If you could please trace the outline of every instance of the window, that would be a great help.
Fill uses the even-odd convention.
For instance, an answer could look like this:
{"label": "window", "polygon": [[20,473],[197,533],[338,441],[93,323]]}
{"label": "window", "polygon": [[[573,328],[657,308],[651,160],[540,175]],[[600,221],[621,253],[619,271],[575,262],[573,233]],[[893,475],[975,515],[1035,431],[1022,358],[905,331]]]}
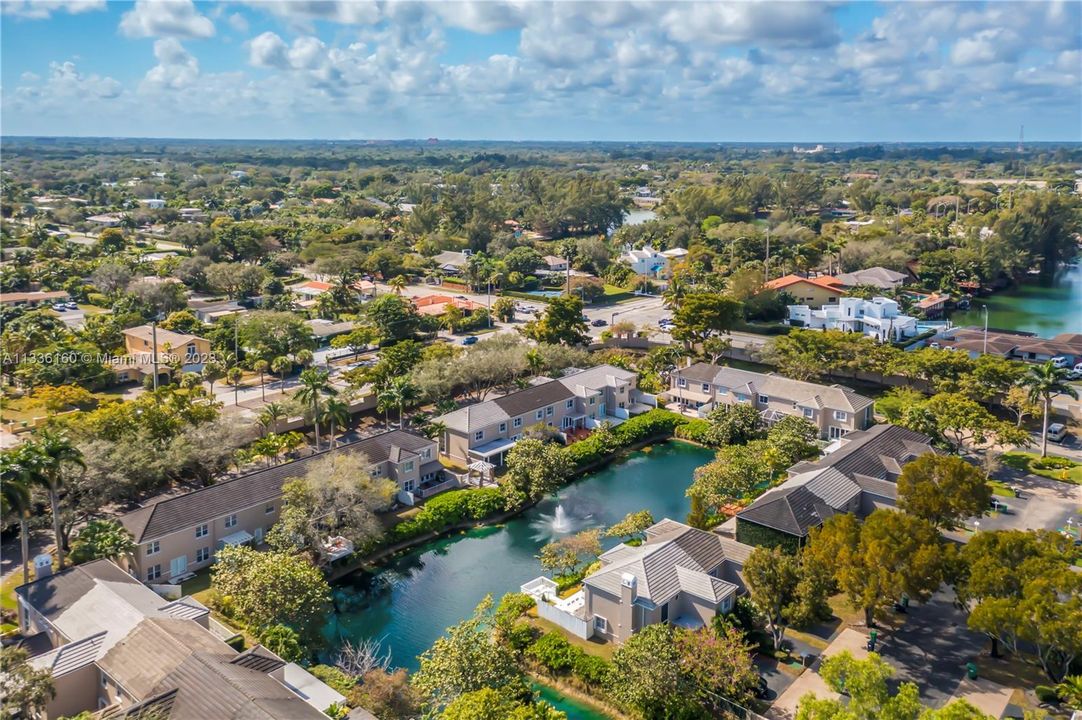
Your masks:
{"label": "window", "polygon": [[403,472],[408,473],[413,472],[416,463],[412,460],[403,463]]}
{"label": "window", "polygon": [[840,411],[835,410],[833,414],[835,420],[846,421],[848,416],[846,412]]}
{"label": "window", "polygon": [[660,619],[662,623],[668,622],[669,618],[669,603],[664,603],[661,608],[661,617]]}
{"label": "window", "polygon": [[206,537],[209,533],[209,528],[208,524],[202,524],[197,526],[195,530],[195,537],[197,538]]}
{"label": "window", "polygon": [[544,416],[544,411],[542,410],[537,410],[535,413],[535,419],[538,420],[542,420]]}
{"label": "window", "polygon": [[758,400],[760,404],[768,404],[769,402],[769,397],[765,395],[760,394],[758,397]]}
{"label": "window", "polygon": [[506,432],[507,428],[507,424],[505,423],[500,423],[499,426],[499,432]]}
{"label": "window", "polygon": [[431,459],[431,448],[426,448],[420,452],[420,456],[424,459],[427,460]]}
{"label": "window", "polygon": [[520,428],[522,425],[522,419],[520,418],[514,418],[512,424],[513,428]]}
{"label": "window", "polygon": [[413,479],[405,481],[403,485],[404,491],[412,493],[414,491],[415,483]]}
{"label": "window", "polygon": [[729,392],[729,388],[722,386],[716,387],[716,395],[727,396]]}
{"label": "window", "polygon": [[227,528],[231,528],[237,525],[237,514],[231,514],[225,518],[224,525]]}
{"label": "window", "polygon": [[101,682],[102,687],[107,689],[109,684],[108,677],[102,673]]}
{"label": "window", "polygon": [[150,581],[157,579],[161,577],[161,564],[156,564],[149,567],[147,571],[147,580]]}
{"label": "window", "polygon": [[687,382],[685,378],[679,378],[677,382],[678,387],[682,388],[686,388],[687,386]]}
{"label": "window", "polygon": [[196,562],[200,563],[208,561],[210,558],[210,547],[204,547],[197,550],[196,557]]}
{"label": "window", "polygon": [[803,417],[810,419],[814,418],[814,410],[810,408],[803,408]]}
{"label": "window", "polygon": [[484,436],[484,431],[476,431],[474,435],[474,440],[477,441],[483,440]]}
{"label": "window", "polygon": [[594,628],[602,632],[607,632],[608,628],[607,619],[599,615],[595,615],[594,620]]}
{"label": "window", "polygon": [[572,409],[574,405],[574,399],[570,399],[566,401],[565,405],[566,409]]}
{"label": "window", "polygon": [[589,403],[591,406],[595,405],[596,401],[596,399],[595,397],[591,397],[590,396]]}
{"label": "window", "polygon": [[275,506],[274,504],[270,504],[266,506],[265,507],[265,514],[270,515],[268,514],[273,514],[275,511]]}
{"label": "window", "polygon": [[702,392],[707,393],[711,392],[710,391],[710,384],[708,383],[702,383],[701,388]]}
{"label": "window", "polygon": [[382,477],[382,466],[376,465],[371,468],[370,473],[373,477]]}
{"label": "window", "polygon": [[546,416],[550,417],[554,415],[554,407],[552,406],[548,406],[545,410],[545,412]]}
{"label": "window", "polygon": [[160,545],[159,541],[153,541],[148,543],[146,549],[146,555],[148,556],[156,554],[160,551]]}

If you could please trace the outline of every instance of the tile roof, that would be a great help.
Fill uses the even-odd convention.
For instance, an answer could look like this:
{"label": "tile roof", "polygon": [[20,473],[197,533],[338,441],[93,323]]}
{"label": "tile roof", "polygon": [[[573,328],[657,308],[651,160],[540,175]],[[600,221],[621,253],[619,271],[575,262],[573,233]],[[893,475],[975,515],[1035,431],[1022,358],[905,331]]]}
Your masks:
{"label": "tile roof", "polygon": [[35,668],[49,670],[53,677],[59,677],[79,669],[95,662],[99,655],[106,636],[106,630],[58,647],[50,651],[32,658],[31,663]]}
{"label": "tile roof", "polygon": [[658,605],[666,602],[679,592],[687,592],[714,601],[735,590],[737,586],[708,576],[727,560],[738,562],[736,558],[727,557],[720,537],[713,533],[696,529],[671,520],[666,519],[647,529],[645,542],[640,547],[618,546],[602,556],[603,567],[583,580],[585,585],[619,596],[623,574],[631,574],[636,578],[638,597]]}
{"label": "tile roof", "polygon": [[790,379],[776,374],[765,374],[724,366],[697,363],[691,366],[677,370],[675,375],[697,382],[708,383],[753,395],[760,394],[790,402],[800,407],[824,408],[856,413],[872,405],[872,400],[840,385],[824,385]]}
{"label": "tile roof", "polygon": [[799,537],[805,537],[811,528],[818,526],[834,515],[834,509],[802,484],[788,485],[784,484],[759,497],[756,501],[738,513],[737,517]]}
{"label": "tile roof", "polygon": [[935,451],[931,444],[931,438],[921,433],[898,426],[881,424],[862,431],[852,432],[844,437],[840,448],[818,460],[801,462],[789,469],[790,473],[797,474],[830,466],[851,478],[861,475],[868,478],[893,481],[897,479],[898,471],[902,465],[923,454]]}
{"label": "tile roof", "polygon": [[[175,349],[185,346],[189,343],[198,340],[207,341],[197,336],[174,332],[158,326],[156,333],[159,349],[167,344]],[[125,335],[143,340],[148,343],[152,343],[154,334],[151,325],[147,324],[126,329],[121,332]]]}
{"label": "tile roof", "polygon": [[825,289],[843,294],[844,290],[840,281],[836,278],[829,276],[824,276],[813,278],[804,277],[799,275],[791,274],[770,281],[765,283],[765,287],[772,290],[783,289],[799,283],[807,283]]}
{"label": "tile roof", "polygon": [[574,393],[558,380],[549,380],[504,396],[458,409],[434,419],[445,424],[448,429],[459,432],[471,432],[536,410],[575,397]]}
{"label": "tile roof", "polygon": [[844,285],[850,287],[858,285],[869,285],[885,289],[890,289],[906,280],[907,275],[884,267],[876,266],[870,268],[839,274],[836,279]]}
{"label": "tile roof", "polygon": [[[331,451],[325,452],[225,481],[181,495],[169,497],[127,513],[118,519],[133,535],[137,543],[142,543],[193,527],[239,510],[279,498],[283,484],[292,479],[304,476],[312,465]],[[392,430],[345,445],[340,445],[334,452],[362,454],[373,464],[384,462],[393,457],[409,455],[434,444],[432,440],[401,430]]]}
{"label": "tile roof", "polygon": [[570,372],[559,378],[560,382],[573,391],[578,385],[593,390],[598,390],[608,387],[615,387],[617,383],[629,383],[637,377],[637,373],[629,371],[610,365],[600,365],[592,368]]}

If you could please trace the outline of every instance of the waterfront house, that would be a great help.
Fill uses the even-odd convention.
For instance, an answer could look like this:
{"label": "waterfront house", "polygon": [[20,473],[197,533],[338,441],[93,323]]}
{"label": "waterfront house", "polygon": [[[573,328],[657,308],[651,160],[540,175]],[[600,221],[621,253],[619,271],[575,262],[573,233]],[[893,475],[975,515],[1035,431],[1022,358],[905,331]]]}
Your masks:
{"label": "waterfront house", "polygon": [[773,547],[778,546],[794,551],[805,543],[810,530],[821,525],[836,513],[850,513],[862,518],[881,507],[895,507],[897,498],[897,480],[904,465],[922,455],[935,451],[928,436],[899,426],[882,424],[863,431],[854,432],[837,441],[823,458],[815,461],[803,461],[788,469],[789,478],[780,485],[766,492],[736,515],[736,539],[748,545]]}
{"label": "waterfront house", "polygon": [[644,542],[638,547],[620,544],[600,555],[601,568],[584,579],[582,590],[568,598],[560,599],[551,580],[540,578],[523,586],[522,591],[536,596],[539,616],[583,639],[598,637],[618,643],[626,642],[632,634],[652,624],[665,623],[694,630],[709,625],[715,615],[729,612],[745,587],[739,573],[753,548],[711,532],[700,530],[670,519],[665,519],[646,529]]}
{"label": "waterfront house", "polygon": [[1058,357],[1064,358],[1067,366],[1082,361],[1082,333],[1061,333],[1050,339],[1046,339],[1029,332],[993,329],[985,330],[975,327],[958,327],[947,329],[928,340],[928,346],[967,352],[973,359],[986,352],[1007,358],[1030,362],[1043,363]]}
{"label": "waterfront house", "polygon": [[765,374],[705,363],[698,363],[676,370],[671,377],[671,384],[666,396],[678,411],[703,417],[720,404],[745,403],[759,410],[765,421],[771,424],[787,414],[803,417],[818,427],[822,438],[836,439],[856,430],[861,430],[873,425],[873,400],[840,385],[826,385],[794,380],[775,374]]}
{"label": "waterfront house", "polygon": [[168,601],[137,581],[109,560],[96,560],[20,586],[15,590],[20,628],[32,667],[51,672],[56,692],[45,708],[44,718],[72,717],[85,711],[116,719],[194,720],[203,718],[281,720],[326,720],[321,711],[332,704],[346,699],[296,664],[288,663],[258,644],[241,654],[225,642],[233,633],[209,617],[209,610],[190,596]]}
{"label": "waterfront house", "polygon": [[910,275],[879,266],[875,266],[848,273],[840,273],[835,277],[844,287],[849,288],[857,286],[869,286],[889,291],[894,290],[906,284]]}
{"label": "waterfront house", "polygon": [[765,289],[786,293],[793,297],[797,303],[817,308],[838,303],[839,299],[845,295],[845,290],[841,282],[832,276],[806,277],[799,275],[791,274],[770,281],[765,284]]}
{"label": "waterfront house", "polygon": [[875,297],[870,300],[854,297],[844,297],[835,305],[827,305],[817,310],[805,305],[788,305],[788,324],[811,329],[828,329],[860,333],[882,342],[897,342],[917,334],[917,319],[900,313],[898,302],[885,297]]}
{"label": "waterfront house", "polygon": [[603,365],[585,370],[569,370],[559,379],[542,378],[529,387],[494,399],[464,407],[436,418],[446,428],[441,437],[441,453],[451,461],[464,467],[479,461],[498,466],[503,464],[506,454],[531,426],[540,425],[565,433],[576,428],[592,429],[605,420],[619,424],[633,413],[650,409],[639,398],[636,374],[610,365]]}
{"label": "waterfront house", "polygon": [[[147,582],[166,580],[175,582],[212,563],[217,550],[227,545],[262,544],[266,533],[278,519],[281,509],[282,486],[290,480],[304,476],[312,465],[324,456],[326,452],[238,477],[180,495],[158,498],[120,517],[120,522],[133,536],[139,547],[124,563],[136,576]],[[371,476],[389,478],[398,484],[401,498],[411,504],[414,496],[424,497],[447,485],[438,458],[435,441],[401,430],[392,430],[339,447],[332,452],[357,454],[367,459]]]}

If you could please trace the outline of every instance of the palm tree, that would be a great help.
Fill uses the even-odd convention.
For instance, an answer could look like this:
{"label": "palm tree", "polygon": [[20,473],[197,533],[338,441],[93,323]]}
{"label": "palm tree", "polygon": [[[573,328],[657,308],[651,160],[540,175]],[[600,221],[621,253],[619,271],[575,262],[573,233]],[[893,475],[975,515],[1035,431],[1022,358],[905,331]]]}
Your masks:
{"label": "palm tree", "polygon": [[399,411],[399,428],[403,428],[404,416],[404,407],[411,402],[416,399],[418,393],[416,388],[407,376],[400,376],[391,379],[385,386],[380,394],[384,401],[385,406],[396,407]]}
{"label": "palm tree", "polygon": [[33,458],[27,455],[23,448],[6,452],[0,455],[0,516],[8,517],[12,513],[18,518],[23,572],[23,584],[29,583],[29,537],[28,522],[32,508],[31,488],[33,483],[32,466]]}
{"label": "palm tree", "polygon": [[387,284],[396,295],[402,295],[407,285],[407,281],[403,275],[399,275],[390,279]]}
{"label": "palm tree", "polygon": [[323,418],[328,422],[332,449],[336,448],[337,444],[336,435],[336,427],[346,427],[350,423],[351,415],[349,408],[349,403],[338,398],[330,398],[325,405],[323,412]]}
{"label": "palm tree", "polygon": [[288,357],[282,356],[278,356],[271,361],[271,371],[280,376],[280,391],[284,391],[284,385],[286,374],[293,368],[293,363]]}
{"label": "palm tree", "polygon": [[1050,361],[1042,365],[1030,367],[1027,375],[1023,380],[1024,386],[1028,388],[1030,402],[1041,402],[1043,410],[1041,457],[1047,456],[1047,436],[1052,398],[1062,394],[1078,400],[1078,393],[1067,381],[1067,369],[1057,367]]}
{"label": "palm tree", "polygon": [[252,367],[253,371],[258,372],[260,377],[261,400],[265,403],[265,388],[264,375],[270,368],[270,363],[265,359],[259,359],[252,363]]}
{"label": "palm tree", "polygon": [[272,402],[266,404],[258,417],[258,421],[266,433],[267,431],[274,432],[270,429],[276,426],[278,422],[286,417],[286,412],[283,404]]}
{"label": "palm tree", "polygon": [[310,367],[314,360],[314,353],[308,349],[304,349],[297,351],[294,355],[297,362],[304,367]]}
{"label": "palm tree", "polygon": [[328,372],[309,368],[303,371],[300,376],[300,386],[294,395],[297,399],[309,406],[310,412],[314,423],[315,437],[315,450],[319,452],[320,424],[320,416],[322,412],[322,395],[332,396],[338,393],[330,384]]}
{"label": "palm tree", "polygon": [[226,371],[226,380],[234,387],[234,405],[238,405],[238,393],[240,384],[243,377],[243,372],[240,367],[235,366]]}
{"label": "palm tree", "polygon": [[32,451],[40,458],[40,472],[36,478],[47,490],[52,510],[54,531],[57,548],[58,567],[61,571],[64,567],[64,557],[63,538],[61,530],[60,499],[59,494],[63,484],[62,471],[65,466],[72,465],[85,469],[81,451],[65,436],[46,430],[41,433],[37,441],[31,441]]}
{"label": "palm tree", "polygon": [[202,370],[202,379],[209,383],[209,396],[213,401],[213,386],[216,381],[225,375],[225,369],[222,364],[217,361],[210,361],[205,364]]}

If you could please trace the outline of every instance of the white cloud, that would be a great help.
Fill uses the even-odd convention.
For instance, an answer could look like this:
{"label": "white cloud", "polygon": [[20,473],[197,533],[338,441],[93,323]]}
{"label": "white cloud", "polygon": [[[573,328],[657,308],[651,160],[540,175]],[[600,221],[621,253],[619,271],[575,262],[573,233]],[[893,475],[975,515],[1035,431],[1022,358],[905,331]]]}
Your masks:
{"label": "white cloud", "polygon": [[31,19],[47,19],[56,11],[65,11],[72,14],[77,14],[90,11],[103,10],[106,6],[105,0],[3,0],[0,4],[0,10],[5,14]]}
{"label": "white cloud", "polygon": [[254,66],[259,67],[284,69],[289,67],[288,52],[288,45],[275,32],[267,31],[252,39],[248,44],[249,56],[249,63]]}
{"label": "white cloud", "polygon": [[198,61],[174,38],[164,38],[156,41],[154,47],[154,54],[160,63],[148,71],[144,80],[151,85],[179,89],[193,85],[199,76],[200,71]]}
{"label": "white cloud", "polygon": [[215,35],[215,27],[211,20],[198,12],[191,0],[136,0],[134,9],[125,13],[122,17],[119,28],[124,35],[131,37],[152,37],[207,38]]}
{"label": "white cloud", "polygon": [[247,33],[249,28],[249,24],[246,18],[241,13],[233,13],[227,17],[227,21],[231,28],[240,33]]}

